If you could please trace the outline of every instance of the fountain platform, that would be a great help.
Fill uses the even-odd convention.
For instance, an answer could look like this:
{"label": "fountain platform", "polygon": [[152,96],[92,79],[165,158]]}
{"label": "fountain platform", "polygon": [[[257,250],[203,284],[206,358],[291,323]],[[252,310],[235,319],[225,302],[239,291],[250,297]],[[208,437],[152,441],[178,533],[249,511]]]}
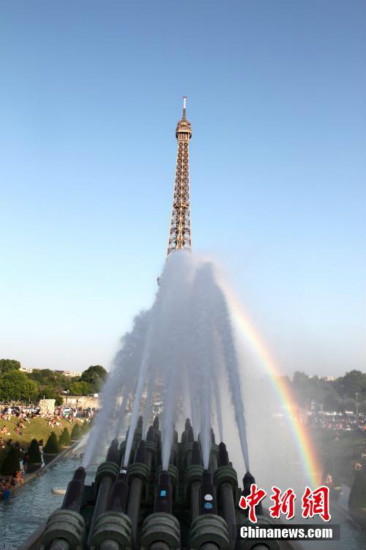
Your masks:
{"label": "fountain platform", "polygon": [[[126,439],[120,445],[116,439],[111,442],[105,461],[99,465],[93,482],[89,485],[85,484],[86,471],[83,467],[78,467],[69,483],[60,509],[52,513],[46,522],[22,545],[20,550],[133,550],[139,549],[154,550],[186,549],[199,550],[293,550],[301,546],[284,541],[260,541],[241,539],[239,535],[240,526],[251,525],[245,512],[238,507],[240,496],[248,494],[254,479],[248,472],[244,477],[242,487],[238,481],[238,475],[231,463],[224,443],[217,444],[212,430],[209,468],[205,470],[203,466],[200,442],[194,440],[192,427],[188,418],[179,442],[178,434],[174,431],[169,467],[165,472],[161,464],[161,436],[157,417],[143,440],[141,419],[135,431],[130,461],[126,467],[124,457],[126,446]],[[256,509],[259,526],[267,526],[273,522],[259,504]]]}

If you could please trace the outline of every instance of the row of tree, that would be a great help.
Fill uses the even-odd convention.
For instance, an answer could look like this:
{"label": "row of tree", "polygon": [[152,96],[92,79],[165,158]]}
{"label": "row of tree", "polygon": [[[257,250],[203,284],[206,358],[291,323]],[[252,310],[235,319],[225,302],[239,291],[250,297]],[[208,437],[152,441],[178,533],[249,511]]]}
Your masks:
{"label": "row of tree", "polygon": [[366,374],[358,370],[352,370],[344,375],[333,380],[322,378],[315,376],[311,377],[301,372],[295,372],[292,381],[288,380],[293,390],[299,404],[306,408],[314,407],[320,410],[342,412],[346,410],[366,414]]}
{"label": "row of tree", "polygon": [[[33,401],[43,398],[56,398],[56,404],[62,404],[62,394],[66,392],[72,395],[87,395],[99,392],[107,376],[107,372],[101,365],[91,366],[85,370],[80,377],[76,378],[67,377],[61,373],[50,369],[34,369],[32,373],[25,373],[20,371],[20,361],[5,359],[0,359],[0,401],[14,400],[19,401]],[[327,411],[337,411],[352,410],[366,413],[366,374],[358,370],[352,370],[341,377],[331,380],[315,376],[311,377],[301,372],[296,372],[291,380],[286,377],[288,383],[292,388],[299,404],[309,409],[312,404]]]}
{"label": "row of tree", "polygon": [[[30,473],[40,468],[42,463],[42,458],[38,441],[33,439],[25,453],[14,447],[10,448],[1,466],[1,475],[8,476],[14,475],[20,468],[20,459],[27,457],[27,472]],[[43,449],[45,463],[53,459],[56,455],[60,453],[63,448],[70,446],[71,442],[79,439],[89,430],[89,425],[85,422],[81,427],[75,422],[71,435],[66,427],[58,439],[54,430],[50,435]]]}
{"label": "row of tree", "polygon": [[56,399],[56,404],[62,404],[62,395],[66,392],[72,395],[87,395],[99,392],[107,376],[107,371],[100,365],[91,366],[82,373],[80,377],[72,378],[66,376],[60,372],[54,371],[50,369],[34,369],[32,373],[25,373],[20,370],[21,366],[19,361],[8,359],[0,359],[0,402],[13,401],[33,402],[43,398]]}

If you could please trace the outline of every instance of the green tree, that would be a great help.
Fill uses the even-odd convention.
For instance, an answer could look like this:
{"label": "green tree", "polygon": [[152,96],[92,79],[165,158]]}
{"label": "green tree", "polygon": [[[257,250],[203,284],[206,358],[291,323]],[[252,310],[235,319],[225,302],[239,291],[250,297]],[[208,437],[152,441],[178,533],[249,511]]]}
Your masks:
{"label": "green tree", "polygon": [[334,411],[339,412],[343,410],[343,405],[342,400],[334,387],[328,384],[326,388],[324,393],[323,406],[324,410],[332,412]]}
{"label": "green tree", "polygon": [[39,464],[42,462],[41,455],[38,442],[36,439],[33,439],[30,444],[28,448],[29,462],[33,464]]}
{"label": "green tree", "polygon": [[37,383],[40,396],[43,396],[46,392],[48,393],[53,392],[53,395],[48,398],[55,398],[55,395],[59,395],[64,391],[69,389],[71,382],[69,378],[58,372],[50,369],[35,369],[28,376]]}
{"label": "green tree", "polygon": [[1,376],[13,370],[18,370],[21,368],[21,364],[19,361],[10,359],[0,359],[0,376]]}
{"label": "green tree", "polygon": [[62,405],[63,400],[62,398],[53,387],[48,385],[49,386],[46,386],[38,387],[38,396],[37,394],[38,399],[44,399],[42,398],[51,399],[56,399],[55,403],[57,406]]}
{"label": "green tree", "polygon": [[80,380],[89,384],[91,389],[91,393],[95,393],[99,392],[102,386],[106,379],[108,373],[103,367],[99,365],[94,365],[96,366],[91,366],[86,370],[82,374]]}
{"label": "green tree", "polygon": [[82,435],[84,435],[89,431],[90,427],[90,422],[88,422],[84,421],[83,426],[82,424],[81,431]]}
{"label": "green tree", "polygon": [[53,430],[50,435],[43,450],[45,454],[56,454],[60,452],[60,449],[56,434]]}
{"label": "green tree", "polygon": [[343,410],[346,411],[351,411],[355,413],[356,411],[356,401],[350,397],[348,397],[343,400]]}
{"label": "green tree", "polygon": [[38,388],[34,381],[29,379],[27,375],[17,370],[12,370],[4,374],[0,379],[0,401],[13,400],[19,401],[24,400],[31,400],[36,397]]}
{"label": "green tree", "polygon": [[73,395],[87,395],[91,393],[92,393],[91,387],[90,384],[84,381],[80,381],[78,382],[73,382],[70,387],[70,394]]}
{"label": "green tree", "polygon": [[362,400],[366,398],[366,374],[360,371],[356,370],[352,370],[336,380],[336,386],[339,393],[343,398],[348,397],[355,398],[355,394],[358,393],[359,395],[359,399]]}
{"label": "green tree", "polygon": [[301,405],[309,407],[312,401],[319,407],[324,403],[326,386],[326,382],[317,376],[310,377],[304,373],[300,372],[295,372],[293,379],[293,388],[298,401]]}
{"label": "green tree", "polygon": [[72,430],[71,435],[71,440],[76,440],[80,439],[81,435],[81,430],[79,424],[75,422],[75,423]]}
{"label": "green tree", "polygon": [[59,446],[62,447],[66,447],[70,445],[70,435],[68,429],[65,427],[59,439]]}
{"label": "green tree", "polygon": [[349,499],[348,503],[351,510],[365,508],[366,506],[366,477],[363,471],[361,470],[355,472],[355,478],[350,491]]}
{"label": "green tree", "polygon": [[10,476],[14,474],[18,471],[20,470],[20,465],[18,455],[16,450],[13,446],[9,451],[2,465],[1,472],[2,475],[6,476]]}

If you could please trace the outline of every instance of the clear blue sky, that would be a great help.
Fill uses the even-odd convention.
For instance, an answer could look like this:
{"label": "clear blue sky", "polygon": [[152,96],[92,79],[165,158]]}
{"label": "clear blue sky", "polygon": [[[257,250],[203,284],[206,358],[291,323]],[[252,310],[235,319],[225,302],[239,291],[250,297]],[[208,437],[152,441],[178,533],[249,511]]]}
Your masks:
{"label": "clear blue sky", "polygon": [[151,304],[165,257],[171,209],[176,154],[175,125],[181,114],[181,95],[188,95],[188,117],[192,124],[191,159],[192,223],[194,249],[218,257],[254,323],[286,373],[299,369],[312,374],[340,374],[353,368],[365,368],[365,171],[366,7],[364,0],[253,0],[233,2],[193,0],[184,1],[62,0],[0,1],[0,39],[1,325],[0,356],[20,359],[25,366],[80,369],[99,362],[107,367],[118,346],[118,339],[129,326],[135,313]]}

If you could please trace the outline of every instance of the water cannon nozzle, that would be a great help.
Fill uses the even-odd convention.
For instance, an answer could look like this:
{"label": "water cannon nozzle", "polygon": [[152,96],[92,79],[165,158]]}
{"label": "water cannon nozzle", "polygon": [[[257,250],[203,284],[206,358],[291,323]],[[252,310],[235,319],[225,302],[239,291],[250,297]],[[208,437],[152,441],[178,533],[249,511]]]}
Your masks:
{"label": "water cannon nozzle", "polygon": [[229,458],[226,446],[223,442],[221,442],[218,447],[218,466],[229,466]]}
{"label": "water cannon nozzle", "polygon": [[244,496],[245,496],[250,493],[251,486],[254,482],[255,484],[255,479],[253,475],[248,471],[244,476],[243,478],[243,482]]}
{"label": "water cannon nozzle", "polygon": [[155,439],[154,427],[152,426],[150,426],[147,433],[146,437],[146,441],[154,441]]}
{"label": "water cannon nozzle", "polygon": [[85,468],[81,466],[74,471],[73,479],[69,483],[67,489],[61,508],[64,510],[68,510],[79,511],[81,503],[82,496],[84,489],[84,485],[86,474]]}
{"label": "water cannon nozzle", "polygon": [[198,465],[202,465],[202,459],[200,447],[199,443],[196,441],[194,441],[193,444],[191,462],[191,464]]}
{"label": "water cannon nozzle", "polygon": [[84,467],[82,465],[75,470],[73,477],[73,480],[76,480],[84,482],[85,480],[86,475],[86,471]]}
{"label": "water cannon nozzle", "polygon": [[110,498],[108,509],[110,511],[124,513],[126,509],[128,499],[129,487],[129,482],[126,468],[122,468],[120,471],[115,483],[114,484]]}
{"label": "water cannon nozzle", "polygon": [[172,510],[172,488],[171,477],[167,471],[162,471],[159,476],[159,480],[157,485],[155,501],[154,512],[162,512],[166,513],[171,514]]}
{"label": "water cannon nozzle", "polygon": [[107,453],[106,460],[106,461],[111,462],[119,463],[119,452],[118,439],[113,439]]}
{"label": "water cannon nozzle", "polygon": [[147,464],[147,458],[145,441],[144,440],[140,440],[139,444],[136,451],[135,458],[135,463],[138,463]]}
{"label": "water cannon nozzle", "polygon": [[194,435],[192,426],[190,426],[187,431],[187,436],[186,441],[190,443],[193,443],[194,441]]}
{"label": "water cannon nozzle", "polygon": [[217,514],[217,506],[216,499],[215,490],[212,473],[208,470],[204,470],[200,489],[200,514]]}

